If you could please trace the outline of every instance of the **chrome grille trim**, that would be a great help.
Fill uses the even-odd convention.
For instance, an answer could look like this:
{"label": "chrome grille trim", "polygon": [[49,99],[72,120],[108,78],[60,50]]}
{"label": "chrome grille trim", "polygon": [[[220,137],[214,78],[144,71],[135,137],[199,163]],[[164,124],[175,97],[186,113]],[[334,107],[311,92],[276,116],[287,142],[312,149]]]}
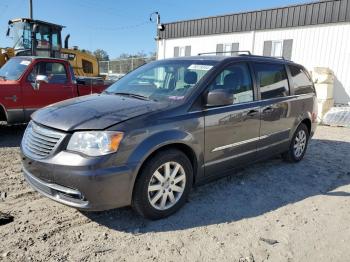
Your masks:
{"label": "chrome grille trim", "polygon": [[51,155],[57,147],[61,142],[65,136],[65,133],[56,131],[45,127],[40,126],[31,121],[28,125],[24,134],[22,141],[22,145],[23,153],[27,156],[34,159],[43,159]]}

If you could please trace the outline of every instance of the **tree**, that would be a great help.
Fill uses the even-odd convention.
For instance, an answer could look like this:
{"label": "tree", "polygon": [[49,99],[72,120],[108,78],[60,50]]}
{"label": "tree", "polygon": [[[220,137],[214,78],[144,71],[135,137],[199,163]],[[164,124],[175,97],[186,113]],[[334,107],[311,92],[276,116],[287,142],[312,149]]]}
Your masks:
{"label": "tree", "polygon": [[85,53],[92,54],[92,52],[86,49],[80,49],[81,52]]}
{"label": "tree", "polygon": [[107,52],[105,50],[101,49],[98,49],[93,52],[93,53],[96,57],[98,61],[109,61],[109,56]]}

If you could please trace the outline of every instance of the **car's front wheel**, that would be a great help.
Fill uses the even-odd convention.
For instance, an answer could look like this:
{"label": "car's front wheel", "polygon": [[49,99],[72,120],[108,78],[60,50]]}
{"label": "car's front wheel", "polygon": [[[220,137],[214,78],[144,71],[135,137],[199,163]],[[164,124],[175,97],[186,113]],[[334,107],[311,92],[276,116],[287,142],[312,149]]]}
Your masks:
{"label": "car's front wheel", "polygon": [[289,150],[282,154],[282,156],[286,161],[291,162],[299,162],[304,156],[308,145],[309,137],[309,132],[307,127],[305,124],[301,123],[296,130],[291,141],[290,145]]}
{"label": "car's front wheel", "polygon": [[192,186],[193,176],[193,171],[191,163],[185,154],[180,151],[171,149],[159,152],[145,163],[136,181],[134,189],[132,205],[134,209],[141,215],[149,219],[158,219],[166,217],[172,214],[185,204],[188,195]]}

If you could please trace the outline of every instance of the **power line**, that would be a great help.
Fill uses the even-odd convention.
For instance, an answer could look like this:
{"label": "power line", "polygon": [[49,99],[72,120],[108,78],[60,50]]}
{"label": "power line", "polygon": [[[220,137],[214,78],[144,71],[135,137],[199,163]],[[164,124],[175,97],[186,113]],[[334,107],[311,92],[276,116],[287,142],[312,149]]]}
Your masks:
{"label": "power line", "polygon": [[128,30],[138,28],[152,23],[149,21],[145,21],[147,22],[138,23],[138,24],[122,26],[118,27],[89,27],[96,30],[98,30],[113,31],[117,31]]}

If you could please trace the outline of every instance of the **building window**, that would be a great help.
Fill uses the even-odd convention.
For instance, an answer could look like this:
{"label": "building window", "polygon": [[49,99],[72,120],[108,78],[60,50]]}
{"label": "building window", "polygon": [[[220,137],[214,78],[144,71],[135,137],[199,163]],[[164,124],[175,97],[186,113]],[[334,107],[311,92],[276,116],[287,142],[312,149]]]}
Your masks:
{"label": "building window", "polygon": [[232,55],[237,51],[239,51],[239,43],[225,43],[223,44],[217,44],[216,49],[216,50],[217,55],[223,55],[228,56]]}
{"label": "building window", "polygon": [[179,55],[180,57],[184,57],[185,55],[185,47],[179,47]]}
{"label": "building window", "polygon": [[279,57],[283,57],[290,60],[292,56],[292,53],[293,39],[284,39],[286,40],[282,40],[266,41],[264,42],[263,51],[263,55],[266,56]]}
{"label": "building window", "polygon": [[178,57],[191,56],[191,46],[183,46],[179,47],[174,47],[174,57]]}
{"label": "building window", "polygon": [[282,57],[283,43],[282,41],[272,41],[272,45],[271,56],[276,57]]}

